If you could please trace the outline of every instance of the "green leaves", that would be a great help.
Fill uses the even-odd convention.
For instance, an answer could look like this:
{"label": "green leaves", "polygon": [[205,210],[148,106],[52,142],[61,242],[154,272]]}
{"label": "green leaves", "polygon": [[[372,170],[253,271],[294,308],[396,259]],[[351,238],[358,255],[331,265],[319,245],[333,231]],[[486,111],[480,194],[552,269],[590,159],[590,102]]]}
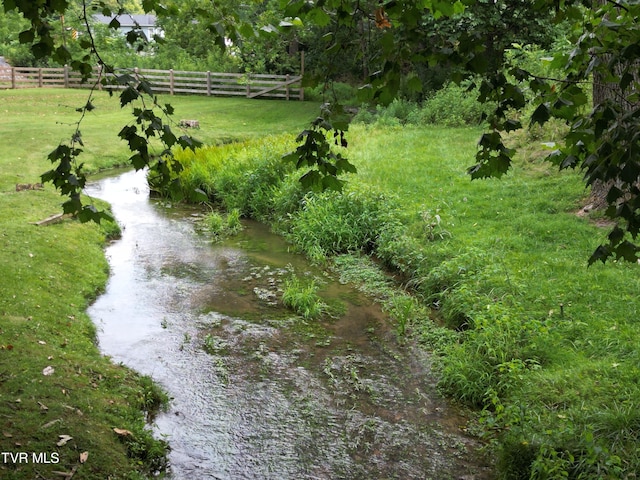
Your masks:
{"label": "green leaves", "polygon": [[[346,61],[346,43],[362,65],[367,86],[360,91],[367,100],[385,104],[396,98],[401,89],[414,94],[422,91],[421,70],[444,67],[450,80],[481,79],[479,101],[496,106],[487,119],[489,130],[479,141],[476,162],[468,171],[472,179],[503,176],[510,168],[513,151],[506,146],[501,134],[522,128],[521,119],[513,113],[534,104],[528,126],[544,125],[556,118],[569,127],[559,147],[549,158],[561,168],[582,168],[585,185],[609,185],[604,197],[610,208],[606,211],[619,227],[592,258],[635,258],[634,242],[640,229],[640,204],[638,186],[640,165],[640,79],[637,72],[640,61],[640,1],[610,2],[536,0],[531,2],[452,0],[403,0],[366,4],[355,0],[281,1],[286,10],[280,18],[268,17],[265,36],[238,9],[224,3],[194,6],[204,28],[208,28],[222,47],[227,37],[237,45],[269,37],[279,30],[300,33],[311,27],[321,29],[314,48],[322,49],[326,70],[320,73],[327,79]],[[119,131],[119,136],[133,151],[129,161],[137,168],[152,168],[162,184],[171,185],[173,173],[182,167],[171,156],[172,147],[197,148],[198,142],[190,137],[173,134],[169,117],[174,112],[170,105],[159,105],[150,84],[131,72],[116,76],[121,107],[132,107],[133,121]],[[356,171],[340,150],[346,147],[349,116],[339,106],[327,104],[316,121],[299,135],[300,146],[286,157],[304,171],[300,180],[309,189],[340,189],[343,183],[339,176]],[[30,46],[35,58],[50,58],[67,64],[87,78],[93,65],[91,55],[97,54],[91,41],[85,37],[73,46],[85,50],[78,54],[66,46],[53,19],[68,11],[70,0],[29,1],[25,0],[4,0],[4,11],[18,10],[31,25],[19,34],[19,41]],[[84,178],[77,160],[83,142],[78,130],[67,145],[61,145],[49,156],[55,167],[43,176],[71,198],[65,208],[89,218],[96,215],[78,203]],[[540,40],[547,30],[540,17],[562,25],[569,49],[554,56],[549,68],[556,70],[558,78],[534,72],[527,66],[507,63],[505,50],[518,48],[524,56],[527,44]],[[177,9],[157,0],[142,0],[143,9],[161,14]],[[128,33],[127,40],[138,48],[147,40],[136,30]],[[81,108],[83,115],[90,111],[91,101]],[[591,85],[595,87],[591,106]]]}
{"label": "green leaves", "polygon": [[[175,112],[170,104],[160,104],[149,83],[130,74],[122,74],[115,77],[113,81],[118,85],[124,86],[120,94],[120,107],[131,107],[133,121],[119,130],[118,137],[126,142],[132,153],[129,159],[130,164],[137,170],[148,168],[155,187],[179,190],[177,184],[177,175],[182,169],[182,165],[173,158],[172,148],[177,145],[185,149],[196,149],[202,144],[188,135],[177,137],[171,129],[170,115]],[[84,205],[81,194],[87,181],[82,164],[78,162],[78,157],[82,152],[78,145],[83,146],[83,141],[79,128],[83,117],[95,109],[91,92],[85,105],[76,110],[83,115],[76,130],[72,135],[69,144],[61,144],[49,154],[49,159],[56,167],[42,175],[42,182],[52,182],[62,195],[68,198],[63,204],[63,211],[74,215],[81,221],[98,221],[109,217],[107,213],[97,210],[93,205]],[[194,198],[200,197],[195,193]]]}
{"label": "green leaves", "polygon": [[[300,144],[295,151],[288,154],[283,157],[287,161],[295,162],[297,169],[310,168],[299,180],[305,189],[321,191],[328,190],[341,191],[345,182],[337,177],[345,173],[357,173],[356,167],[338,152],[333,151],[329,135],[332,131],[333,145],[346,148],[348,143],[345,137],[345,130],[348,125],[345,121],[341,107],[331,112],[330,105],[324,105],[323,111],[324,116],[318,117],[312,124],[311,128],[305,130],[295,139]],[[336,118],[334,122],[330,121],[332,116]]]}
{"label": "green leaves", "polygon": [[551,118],[551,109],[549,103],[542,103],[534,111],[531,116],[530,122],[530,126],[536,125],[536,123],[542,126]]}
{"label": "green leaves", "polygon": [[33,30],[26,30],[20,33],[18,38],[20,43],[25,44],[31,43],[33,42],[35,38],[35,34]]}
{"label": "green leaves", "polygon": [[511,165],[511,158],[514,152],[513,150],[506,147],[502,141],[502,137],[498,131],[483,134],[479,142],[479,150],[476,155],[477,164],[468,169],[468,173],[472,179],[477,179],[495,177],[500,177],[507,173]]}

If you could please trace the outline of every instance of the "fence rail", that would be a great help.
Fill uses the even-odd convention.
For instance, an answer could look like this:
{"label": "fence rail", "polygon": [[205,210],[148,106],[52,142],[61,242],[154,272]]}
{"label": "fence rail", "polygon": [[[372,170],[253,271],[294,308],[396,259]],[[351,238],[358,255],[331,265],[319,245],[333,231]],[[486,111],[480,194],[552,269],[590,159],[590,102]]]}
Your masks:
{"label": "fence rail", "polygon": [[[243,96],[249,98],[265,97],[289,100],[293,99],[304,100],[304,91],[301,85],[301,76],[258,74],[246,74],[140,69],[136,68],[106,75],[111,79],[123,74],[128,74],[147,81],[157,93],[206,95],[211,96]],[[89,88],[101,75],[100,69],[96,68],[88,82],[83,82],[80,74],[66,66],[62,68],[6,67],[0,67],[0,89],[39,88]],[[118,89],[124,87],[114,82],[108,82],[104,89]]]}

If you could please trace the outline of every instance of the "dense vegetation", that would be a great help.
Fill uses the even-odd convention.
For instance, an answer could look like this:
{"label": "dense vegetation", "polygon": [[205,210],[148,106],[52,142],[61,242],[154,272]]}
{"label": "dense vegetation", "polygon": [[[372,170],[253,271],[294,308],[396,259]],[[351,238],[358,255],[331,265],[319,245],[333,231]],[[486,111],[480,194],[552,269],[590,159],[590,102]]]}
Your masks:
{"label": "dense vegetation", "polygon": [[[591,187],[614,224],[606,240],[591,254],[590,263],[611,259],[640,260],[640,247],[633,242],[640,231],[640,211],[637,207],[638,188],[637,133],[640,128],[637,112],[639,48],[637,19],[640,9],[636,2],[539,0],[510,2],[487,0],[407,0],[377,4],[352,0],[329,0],[315,4],[299,1],[240,4],[230,0],[203,7],[192,0],[125,2],[74,0],[34,3],[24,0],[4,0],[4,13],[21,13],[25,21],[4,21],[5,43],[15,41],[16,28],[19,45],[27,45],[34,61],[65,63],[88,79],[96,62],[116,77],[104,76],[100,83],[114,82],[121,86],[120,105],[139,104],[132,112],[137,122],[120,131],[133,153],[129,160],[137,169],[148,165],[168,185],[181,164],[172,160],[173,173],[163,160],[148,155],[148,143],[158,137],[165,146],[164,156],[171,156],[172,147],[194,148],[198,145],[188,136],[177,137],[165,117],[172,115],[173,107],[156,103],[151,82],[117,69],[118,56],[110,57],[109,41],[100,43],[93,14],[119,14],[137,9],[158,14],[170,35],[169,40],[154,36],[154,43],[167,45],[168,58],[179,58],[182,50],[196,46],[187,56],[198,61],[216,61],[200,40],[223,47],[232,61],[248,71],[294,68],[287,57],[312,44],[310,59],[317,63],[305,76],[314,84],[323,78],[325,85],[361,70],[362,98],[370,102],[386,104],[397,98],[416,97],[420,100],[449,81],[470,82],[478,88],[480,103],[493,105],[476,156],[476,164],[467,170],[473,178],[501,177],[511,168],[514,151],[505,144],[505,134],[522,129],[525,123],[543,125],[556,118],[568,124],[550,158],[560,167],[585,170],[584,183]],[[302,178],[305,186],[339,189],[344,183],[337,177],[355,170],[349,159],[333,150],[325,135],[330,132],[342,147],[349,120],[342,105],[327,103],[310,129],[303,130],[295,154],[298,168],[310,168]],[[82,154],[82,134],[80,128],[51,154],[57,166],[42,178],[55,184],[69,199],[64,205],[65,212],[77,214],[83,221],[105,219],[105,214],[82,204],[79,193],[87,178],[77,157]],[[526,51],[531,45],[548,50],[556,71],[550,77],[510,54],[515,49]],[[161,58],[162,48],[152,44],[140,29],[134,29],[125,35],[130,48],[150,58]],[[530,105],[534,110],[530,118],[522,118],[516,113]],[[91,99],[80,109],[83,114],[93,109]],[[120,22],[112,21],[108,27],[116,31]]]}

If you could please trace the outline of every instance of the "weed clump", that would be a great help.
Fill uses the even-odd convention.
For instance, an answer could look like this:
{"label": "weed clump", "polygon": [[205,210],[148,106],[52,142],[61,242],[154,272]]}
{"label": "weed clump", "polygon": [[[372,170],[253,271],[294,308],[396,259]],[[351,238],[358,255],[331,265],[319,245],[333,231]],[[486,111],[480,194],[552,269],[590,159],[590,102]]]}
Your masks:
{"label": "weed clump", "polygon": [[293,276],[285,281],[282,297],[282,301],[285,306],[291,309],[306,319],[314,319],[320,317],[326,309],[326,305],[322,301],[317,293],[318,287],[314,281],[306,282],[302,282],[297,276]]}
{"label": "weed clump", "polygon": [[351,189],[344,192],[327,192],[316,194],[309,194],[305,199],[303,206],[292,218],[288,236],[306,252],[314,252],[318,256],[323,256],[360,251],[366,253],[375,252],[381,232],[394,222],[394,201],[391,196],[371,191]]}
{"label": "weed clump", "polygon": [[238,209],[233,209],[225,214],[223,214],[217,211],[213,211],[206,216],[205,220],[206,228],[215,238],[219,238],[230,235],[238,234],[243,228],[241,221],[240,213]]}

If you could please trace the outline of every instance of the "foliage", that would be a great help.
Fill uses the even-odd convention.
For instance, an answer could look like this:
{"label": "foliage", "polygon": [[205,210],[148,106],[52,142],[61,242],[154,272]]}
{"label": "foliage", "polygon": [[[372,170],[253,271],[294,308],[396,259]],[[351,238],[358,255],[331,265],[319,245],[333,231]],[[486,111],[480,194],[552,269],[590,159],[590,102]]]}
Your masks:
{"label": "foliage", "polygon": [[426,312],[419,304],[415,298],[407,294],[402,294],[394,293],[385,303],[384,308],[396,322],[397,331],[399,336],[404,337],[407,333],[407,328],[420,316],[424,315]]}
{"label": "foliage", "polygon": [[341,82],[333,82],[329,83],[326,83],[305,89],[305,99],[310,101],[337,103],[347,106],[355,107],[359,105],[357,88],[347,83]]}
{"label": "foliage", "polygon": [[[305,189],[341,191],[345,182],[337,178],[342,173],[356,173],[356,168],[342,155],[341,151],[332,148],[332,143],[337,147],[346,148],[348,144],[345,135],[347,116],[342,107],[332,108],[330,104],[325,104],[321,107],[322,115],[312,122],[311,127],[305,130],[298,135],[296,142],[301,144],[294,151],[285,156],[286,160],[295,163],[297,169],[308,168],[308,171],[299,179]],[[328,134],[333,130],[332,141],[328,139]]]}
{"label": "foliage", "polygon": [[371,189],[350,189],[343,192],[328,192],[307,196],[301,209],[291,222],[290,235],[305,252],[312,252],[319,257],[359,251],[369,253],[375,250],[380,236],[383,230],[395,224],[394,218],[395,210],[394,199],[389,195],[378,193]]}
{"label": "foliage", "polygon": [[[558,2],[539,0],[532,2],[429,2],[425,5],[410,1],[390,3],[372,11],[382,32],[376,39],[382,67],[369,77],[368,90],[370,98],[385,104],[391,102],[403,86],[417,92],[422,90],[419,74],[414,72],[413,80],[403,81],[412,75],[406,71],[408,65],[450,65],[451,78],[457,81],[478,76],[479,100],[483,103],[494,102],[495,107],[488,119],[490,130],[480,138],[476,165],[468,170],[472,178],[500,177],[510,169],[514,152],[504,145],[503,133],[522,128],[522,122],[512,117],[512,112],[534,104],[531,124],[544,124],[552,118],[560,118],[569,125],[563,145],[549,158],[561,168],[581,168],[585,173],[585,183],[589,186],[599,182],[609,185],[607,215],[622,223],[613,228],[607,241],[596,250],[589,263],[613,257],[636,261],[638,249],[633,242],[639,231],[640,215],[636,206],[638,169],[633,158],[636,147],[634,138],[638,128],[636,111],[637,79],[633,72],[640,53],[637,48],[638,28],[636,22],[640,7],[634,2]],[[507,33],[525,33],[528,25],[533,36],[546,30],[535,26],[537,19],[546,19],[562,28],[572,48],[570,52],[556,51],[552,67],[561,73],[555,78],[550,78],[511,62],[506,52],[517,38]],[[290,2],[287,14],[304,16],[312,21],[320,16],[328,21],[335,14],[335,22],[357,34],[356,26],[361,14],[359,2],[328,1],[320,5],[309,6],[301,2]],[[613,93],[589,110],[588,104],[592,78],[596,78],[596,84]],[[529,38],[523,42],[552,43],[549,38]]]}
{"label": "foliage", "polygon": [[[197,189],[205,193],[210,201],[220,205],[229,211],[237,210],[240,216],[249,216],[260,219],[270,219],[272,215],[285,214],[280,207],[275,206],[276,199],[272,198],[284,176],[292,170],[291,166],[282,161],[282,152],[294,146],[292,135],[280,135],[217,146],[201,148],[197,152],[179,151],[175,154],[184,166],[184,170],[180,175],[180,183],[184,190],[176,193],[181,197],[188,192]],[[288,196],[277,201],[290,206],[296,203],[296,198]],[[166,190],[165,194],[170,195],[177,192]]]}
{"label": "foliage", "polygon": [[406,100],[394,99],[388,106],[378,105],[374,111],[369,110],[365,104],[352,119],[353,123],[376,123],[380,125],[441,125],[455,127],[474,125],[481,125],[484,119],[491,109],[490,105],[483,105],[477,102],[478,90],[471,90],[453,83],[449,83],[444,87],[430,95],[420,104]]}
{"label": "foliage", "polygon": [[160,11],[158,18],[158,25],[163,31],[163,37],[161,41],[154,44],[151,54],[141,57],[134,63],[126,64],[149,68],[222,72],[234,72],[240,70],[238,59],[216,41],[218,33],[210,23],[202,21],[197,21],[202,2],[196,2],[191,0],[173,1],[173,7],[165,11]]}
{"label": "foliage", "polygon": [[[290,74],[299,75],[302,68],[300,55],[298,51],[299,47],[298,31],[301,24],[298,19],[283,18],[278,0],[269,0],[264,2],[246,3],[239,5],[243,12],[243,17],[247,22],[261,27],[250,35],[244,35],[239,45],[233,49],[240,61],[242,70],[246,72],[257,73],[270,73],[283,75]],[[278,26],[278,34],[274,34]]]}
{"label": "foliage", "polygon": [[285,280],[282,298],[283,304],[297,313],[306,319],[314,319],[319,317],[326,308],[317,293],[318,288],[314,281],[306,282],[302,281],[295,275]]}
{"label": "foliage", "polygon": [[477,90],[469,90],[469,88],[460,86],[453,84],[448,84],[443,89],[439,90],[425,100],[420,111],[416,112],[415,119],[410,118],[408,122],[420,125],[429,124],[437,124],[449,126],[480,125],[491,107],[490,105],[482,105],[477,102]]}
{"label": "foliage", "polygon": [[2,42],[0,49],[2,55],[9,64],[15,66],[36,66],[38,63],[46,65],[47,61],[37,62],[34,57],[28,45],[23,44],[19,42],[18,37],[19,33],[27,27],[28,23],[16,12],[8,12],[6,13],[0,12],[0,38]]}
{"label": "foliage", "polygon": [[214,211],[207,215],[205,220],[206,226],[209,232],[216,237],[236,234],[243,229],[243,227],[240,221],[240,213],[238,209],[233,209],[223,216],[220,212]]}

